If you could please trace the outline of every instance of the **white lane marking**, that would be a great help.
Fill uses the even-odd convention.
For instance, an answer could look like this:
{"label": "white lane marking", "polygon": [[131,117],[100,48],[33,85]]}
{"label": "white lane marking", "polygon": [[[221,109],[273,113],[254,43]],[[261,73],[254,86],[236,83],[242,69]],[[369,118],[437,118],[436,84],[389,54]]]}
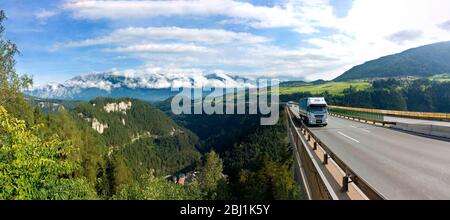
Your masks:
{"label": "white lane marking", "polygon": [[339,134],[355,142],[359,143],[361,142],[357,140],[339,131],[338,132]]}
{"label": "white lane marking", "polygon": [[365,129],[361,129],[364,131],[368,133],[371,133],[371,131]]}
{"label": "white lane marking", "polygon": [[[371,133],[371,131],[361,128],[360,127],[361,130],[367,133]],[[358,127],[351,125],[350,127],[357,129],[360,129]]]}

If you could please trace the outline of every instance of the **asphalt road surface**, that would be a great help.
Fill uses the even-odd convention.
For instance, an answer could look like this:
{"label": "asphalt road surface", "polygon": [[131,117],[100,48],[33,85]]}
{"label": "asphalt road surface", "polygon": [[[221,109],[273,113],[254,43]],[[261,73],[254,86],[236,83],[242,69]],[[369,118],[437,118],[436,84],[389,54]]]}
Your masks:
{"label": "asphalt road surface", "polygon": [[415,135],[382,127],[334,117],[330,117],[329,126],[323,127],[311,128],[312,132],[323,142],[358,175],[365,180],[377,191],[388,199],[450,199],[450,142]]}

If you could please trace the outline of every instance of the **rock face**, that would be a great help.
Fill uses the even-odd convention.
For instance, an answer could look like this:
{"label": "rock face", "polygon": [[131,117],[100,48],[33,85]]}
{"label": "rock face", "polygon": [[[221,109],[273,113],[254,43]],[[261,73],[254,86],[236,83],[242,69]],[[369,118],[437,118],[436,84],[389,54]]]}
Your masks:
{"label": "rock face", "polygon": [[108,128],[108,124],[103,124],[99,122],[95,117],[94,119],[90,120],[92,119],[88,119],[86,120],[92,123],[92,128],[98,132],[98,133],[103,134],[105,130],[106,129]]}
{"label": "rock face", "polygon": [[130,102],[111,103],[109,103],[104,106],[104,110],[109,113],[114,112],[123,112],[121,113],[126,114],[126,111],[131,109],[132,105],[133,104],[129,101]]}
{"label": "rock face", "polygon": [[[109,103],[104,106],[104,110],[109,113],[114,112],[120,112],[125,115],[128,109],[129,110],[130,110],[132,106],[132,102],[128,101],[128,102],[113,103]],[[102,124],[98,119],[94,118],[85,118],[85,120],[91,123],[91,127],[95,130],[100,134],[103,134],[108,127],[109,129],[109,124]],[[120,122],[124,125],[126,125],[126,121],[123,117]],[[77,114],[81,117],[86,117],[81,113]],[[95,106],[95,104],[92,105]]]}

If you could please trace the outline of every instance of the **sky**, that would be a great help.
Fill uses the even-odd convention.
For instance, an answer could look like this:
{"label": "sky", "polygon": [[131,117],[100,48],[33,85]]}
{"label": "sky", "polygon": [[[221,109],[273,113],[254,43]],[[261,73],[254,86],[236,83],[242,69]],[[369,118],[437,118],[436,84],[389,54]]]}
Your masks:
{"label": "sky", "polygon": [[383,56],[426,44],[450,40],[450,1],[445,0],[218,0],[154,1],[139,0],[0,0],[0,6],[8,17],[5,36],[17,44],[21,52],[17,58],[17,72],[32,75],[37,86],[50,82],[62,82],[76,76],[97,72],[142,70],[157,71],[162,74],[176,72],[193,72],[204,73],[219,72],[248,77],[270,77],[282,79],[299,80],[333,79],[355,65]]}

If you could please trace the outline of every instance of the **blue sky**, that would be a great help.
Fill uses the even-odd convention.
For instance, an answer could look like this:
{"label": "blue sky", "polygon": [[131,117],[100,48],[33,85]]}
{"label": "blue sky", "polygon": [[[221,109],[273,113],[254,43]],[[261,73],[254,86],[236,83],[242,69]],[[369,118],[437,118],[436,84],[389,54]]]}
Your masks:
{"label": "blue sky", "polygon": [[[21,55],[17,57],[17,69],[19,73],[33,75],[37,85],[53,81],[60,82],[82,74],[114,70],[123,71],[134,69],[159,68],[163,72],[190,70],[194,69],[203,72],[223,71],[230,74],[259,77],[266,76],[311,80],[321,78],[332,79],[351,66],[372,58],[423,44],[450,39],[448,30],[444,30],[442,23],[450,21],[450,17],[442,7],[449,4],[444,0],[429,0],[425,8],[422,0],[377,0],[326,0],[258,0],[244,1],[222,0],[179,1],[51,0],[1,0],[0,7],[7,13],[6,37],[14,41],[21,50]],[[395,16],[409,17],[413,14],[425,15],[421,18],[399,19]],[[382,9],[383,18],[374,19],[374,15],[379,15]],[[410,11],[404,12],[406,6]]]}

